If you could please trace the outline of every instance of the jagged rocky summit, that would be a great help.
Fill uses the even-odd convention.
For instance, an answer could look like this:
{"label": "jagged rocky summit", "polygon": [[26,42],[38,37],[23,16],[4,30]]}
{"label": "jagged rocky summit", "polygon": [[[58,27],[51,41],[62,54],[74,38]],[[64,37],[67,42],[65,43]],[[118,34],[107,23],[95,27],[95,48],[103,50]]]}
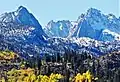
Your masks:
{"label": "jagged rocky summit", "polygon": [[103,41],[109,41],[120,40],[120,19],[116,17],[112,14],[105,15],[99,10],[92,8],[90,8],[90,10],[89,8],[85,14],[81,14],[76,21],[63,20],[61,21],[54,22],[53,20],[48,23],[45,28],[45,32],[47,33],[49,37],[62,37],[66,38],[71,37],[78,37],[76,38],[84,37],[88,37],[96,40]]}
{"label": "jagged rocky summit", "polygon": [[67,51],[73,51],[77,53],[87,52],[87,53],[95,55],[101,55],[111,51],[118,50],[119,50],[120,45],[119,43],[120,23],[120,19],[116,18],[115,16],[111,14],[107,15],[102,14],[99,10],[92,8],[88,10],[86,14],[81,14],[77,20],[78,21],[73,21],[65,20],[54,22],[53,20],[49,22],[45,28],[43,30],[43,27],[39,24],[38,20],[25,8],[26,7],[20,6],[16,11],[8,13],[3,13],[5,14],[0,15],[0,50],[3,50],[8,49],[16,52],[22,56],[26,57],[33,56],[42,55],[47,54],[54,55],[58,53],[63,54]]}

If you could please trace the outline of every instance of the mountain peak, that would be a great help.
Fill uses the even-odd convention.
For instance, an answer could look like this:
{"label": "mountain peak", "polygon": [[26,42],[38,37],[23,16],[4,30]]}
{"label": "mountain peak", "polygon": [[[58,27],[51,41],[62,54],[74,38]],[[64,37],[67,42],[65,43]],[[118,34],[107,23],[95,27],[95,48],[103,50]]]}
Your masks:
{"label": "mountain peak", "polygon": [[25,9],[26,9],[24,6],[20,6],[19,5],[18,10]]}
{"label": "mountain peak", "polygon": [[87,10],[87,15],[93,15],[93,14],[97,15],[101,14],[101,11],[94,8],[91,8]]}
{"label": "mountain peak", "polygon": [[12,12],[6,13],[0,16],[0,22],[6,22],[7,23],[12,22],[16,24],[24,25],[28,25],[34,27],[35,27],[34,33],[38,35],[36,36],[39,36],[41,39],[42,35],[45,36],[46,36],[46,35],[43,30],[41,25],[40,25],[38,21],[34,16],[34,15],[27,10],[28,9],[23,6],[19,6],[21,7],[18,7],[18,9]]}
{"label": "mountain peak", "polygon": [[101,11],[95,8],[90,8],[86,11],[89,12],[93,13],[97,12],[101,12]]}
{"label": "mountain peak", "polygon": [[29,13],[27,9],[28,8],[26,8],[23,6],[19,6],[16,12],[17,14],[22,13],[22,14],[27,13]]}

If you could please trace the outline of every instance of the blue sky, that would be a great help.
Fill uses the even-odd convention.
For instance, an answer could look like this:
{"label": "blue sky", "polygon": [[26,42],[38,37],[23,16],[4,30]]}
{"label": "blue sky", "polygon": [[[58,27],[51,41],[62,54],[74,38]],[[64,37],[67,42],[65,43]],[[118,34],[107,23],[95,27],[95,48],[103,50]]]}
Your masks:
{"label": "blue sky", "polygon": [[96,8],[100,10],[104,13],[106,14],[111,13],[112,13],[118,17],[119,15],[120,17],[120,0],[2,0],[0,3],[0,14],[2,13],[16,10],[18,6],[19,7],[21,5],[25,6],[39,21],[43,26],[47,24],[50,20],[73,20],[73,21],[77,19],[77,18],[81,13],[85,13],[87,9],[92,8],[90,7]]}

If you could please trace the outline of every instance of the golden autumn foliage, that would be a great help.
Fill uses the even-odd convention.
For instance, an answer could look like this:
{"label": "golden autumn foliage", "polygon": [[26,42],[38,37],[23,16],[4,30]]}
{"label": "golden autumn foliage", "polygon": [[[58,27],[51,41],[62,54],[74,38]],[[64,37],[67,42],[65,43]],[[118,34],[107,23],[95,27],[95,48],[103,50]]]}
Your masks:
{"label": "golden autumn foliage", "polygon": [[[53,72],[50,76],[42,75],[35,75],[35,70],[30,68],[26,69],[21,69],[19,70],[13,69],[7,73],[8,77],[7,75],[7,81],[10,82],[58,82],[59,80],[60,79],[64,77],[60,74],[53,74]],[[4,80],[3,78],[2,80]]]}
{"label": "golden autumn foliage", "polygon": [[[5,64],[1,63],[1,67],[2,65],[4,70],[5,68],[6,70],[5,66],[6,64],[7,68],[9,67],[7,66],[11,67],[16,65],[17,67],[17,68],[7,69],[7,71],[5,70],[5,71],[3,70],[3,73],[1,70],[0,82],[59,82],[61,80],[64,82],[66,82],[62,80],[66,79],[66,75],[64,76],[60,74],[56,74],[52,73],[48,76],[46,75],[42,75],[40,74],[39,76],[39,73],[35,73],[42,70],[39,70],[35,68],[36,69],[32,68],[26,67],[26,63],[28,62],[22,60],[20,61],[16,61],[12,62],[14,61],[11,62],[11,60],[15,60],[19,59],[18,56],[19,58],[18,54],[15,53],[11,51],[0,51],[0,60],[3,62],[4,59],[4,63]],[[73,77],[68,77],[68,80],[71,82],[93,82],[93,80],[97,80],[99,78],[94,78],[94,76],[90,73],[89,69],[87,72],[86,70],[86,73],[81,74],[79,73],[75,76],[72,78]],[[41,63],[43,63],[42,66],[44,65],[44,61]]]}
{"label": "golden autumn foliage", "polygon": [[93,80],[97,80],[99,78],[94,78],[93,74],[92,76],[89,70],[87,72],[82,74],[78,73],[73,80],[75,82],[92,82]]}
{"label": "golden autumn foliage", "polygon": [[[60,74],[53,74],[53,72],[50,76],[44,75],[35,75],[35,70],[33,69],[29,68],[27,69],[19,69],[21,70],[12,69],[12,70],[7,72],[7,82],[59,82],[60,79],[64,78],[64,76]],[[71,77],[71,82],[93,82],[91,81],[96,80],[99,78],[94,78],[88,70],[87,72],[82,74],[78,73],[73,79]],[[5,81],[4,77],[3,77],[0,82],[5,82]]]}
{"label": "golden autumn foliage", "polygon": [[19,57],[17,54],[11,51],[6,51],[8,50],[4,51],[0,51],[0,60],[4,60],[9,59],[9,60]]}

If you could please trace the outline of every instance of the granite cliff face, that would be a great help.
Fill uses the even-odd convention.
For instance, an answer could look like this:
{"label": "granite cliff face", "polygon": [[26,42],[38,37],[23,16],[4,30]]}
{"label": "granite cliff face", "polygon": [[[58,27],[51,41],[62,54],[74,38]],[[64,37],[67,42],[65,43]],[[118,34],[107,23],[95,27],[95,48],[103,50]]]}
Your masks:
{"label": "granite cliff face", "polygon": [[16,10],[16,11],[8,13],[3,13],[5,14],[0,15],[0,37],[1,35],[0,41],[1,39],[0,48],[2,50],[9,49],[19,53],[24,54],[32,55],[38,52],[41,53],[36,49],[40,46],[44,46],[45,40],[47,37],[47,36],[44,32],[42,28],[42,27],[34,16],[30,13],[29,12],[25,7],[21,6]]}
{"label": "granite cliff face", "polygon": [[[99,10],[92,8],[90,8],[90,10],[89,8],[85,14],[81,14],[76,21],[70,21],[66,20],[55,22],[53,21],[48,23],[46,27],[45,28],[45,32],[49,35],[47,36],[53,37],[51,36],[62,37],[79,37],[77,38],[83,37],[87,37],[97,40],[103,41],[107,41],[120,40],[120,22],[119,18],[117,18],[112,14],[107,15],[101,14],[103,13]],[[61,33],[62,31],[62,35]],[[64,35],[66,36],[63,36]]]}

